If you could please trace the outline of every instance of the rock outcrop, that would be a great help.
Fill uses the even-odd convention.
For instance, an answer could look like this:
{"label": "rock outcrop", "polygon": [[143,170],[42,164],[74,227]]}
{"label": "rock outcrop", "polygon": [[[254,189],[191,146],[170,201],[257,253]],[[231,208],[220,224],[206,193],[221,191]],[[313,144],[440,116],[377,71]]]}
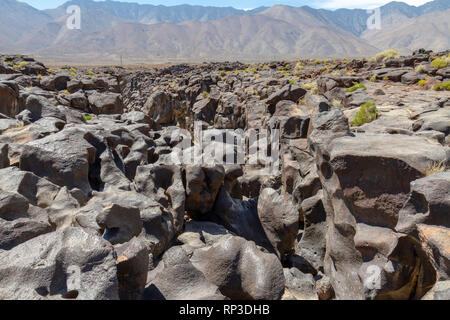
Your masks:
{"label": "rock outcrop", "polygon": [[65,68],[52,70],[26,56],[0,56],[0,262],[0,299],[29,299],[214,300],[449,299],[450,261],[448,244],[450,237],[450,95],[442,88],[448,80],[448,68],[433,69],[431,62],[449,52],[434,53],[422,51],[409,57],[393,58],[382,62],[362,60],[306,60],[265,64],[218,63],[190,64],[149,68],[138,72],[128,67]]}

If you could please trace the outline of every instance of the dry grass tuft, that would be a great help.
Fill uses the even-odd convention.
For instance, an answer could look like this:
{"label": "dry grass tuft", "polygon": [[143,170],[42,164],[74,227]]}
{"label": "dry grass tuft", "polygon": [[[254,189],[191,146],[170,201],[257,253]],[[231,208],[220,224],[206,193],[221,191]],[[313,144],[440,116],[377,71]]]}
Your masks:
{"label": "dry grass tuft", "polygon": [[374,57],[369,60],[372,61],[381,62],[385,62],[388,60],[392,58],[397,58],[401,55],[399,55],[399,50],[397,49],[391,49],[379,53]]}
{"label": "dry grass tuft", "polygon": [[426,177],[440,173],[445,172],[450,170],[450,167],[447,167],[444,160],[440,162],[433,162],[427,170],[426,169],[425,175]]}

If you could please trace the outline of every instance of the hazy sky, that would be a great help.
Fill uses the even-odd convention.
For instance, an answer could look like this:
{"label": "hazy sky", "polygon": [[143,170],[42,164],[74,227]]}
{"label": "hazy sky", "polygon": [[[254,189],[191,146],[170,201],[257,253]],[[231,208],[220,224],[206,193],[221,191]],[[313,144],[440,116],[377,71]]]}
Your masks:
{"label": "hazy sky", "polygon": [[[286,0],[282,1],[264,0],[120,0],[123,2],[134,2],[157,5],[161,4],[169,6],[174,5],[185,4],[209,6],[231,6],[244,9],[251,8],[255,8],[261,6],[270,6],[276,4],[281,4],[297,6],[307,5],[318,8],[328,8],[332,9],[341,8],[367,8],[380,6],[391,1],[392,0],[303,0]],[[40,9],[54,8],[66,2],[66,0],[20,0]],[[403,0],[403,2],[413,5],[420,5],[430,1],[431,0]]]}

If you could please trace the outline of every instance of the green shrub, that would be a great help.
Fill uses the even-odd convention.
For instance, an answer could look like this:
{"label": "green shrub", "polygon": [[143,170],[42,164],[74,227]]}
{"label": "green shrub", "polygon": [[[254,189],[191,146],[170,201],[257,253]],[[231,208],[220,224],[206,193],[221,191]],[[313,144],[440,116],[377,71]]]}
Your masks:
{"label": "green shrub", "polygon": [[377,78],[377,75],[376,74],[374,75],[370,78],[370,82],[376,82]]}
{"label": "green shrub", "polygon": [[419,80],[418,83],[419,86],[425,86],[427,84],[427,80]]}
{"label": "green shrub", "polygon": [[22,68],[23,68],[28,64],[24,61],[23,60],[20,64],[16,65],[16,64],[12,66],[15,68],[19,68],[17,69]]}
{"label": "green shrub", "polygon": [[89,75],[91,76],[95,74],[91,71],[89,71],[88,74]]}
{"label": "green shrub", "polygon": [[431,62],[431,66],[435,68],[441,69],[446,67],[448,63],[447,63],[446,59],[440,58],[436,58]]}
{"label": "green shrub", "polygon": [[288,82],[292,85],[295,85],[296,83],[296,81],[295,80],[291,80]]}
{"label": "green shrub", "polygon": [[440,84],[436,84],[433,89],[437,91],[450,91],[450,81],[445,81],[447,82],[444,82]]}
{"label": "green shrub", "polygon": [[377,118],[378,112],[375,103],[375,101],[370,101],[372,102],[368,102],[361,105],[352,122],[352,126],[360,126],[366,123],[369,123],[373,121]]}
{"label": "green shrub", "polygon": [[303,70],[305,68],[302,64],[301,61],[299,61],[296,63],[295,70]]}
{"label": "green shrub", "polygon": [[346,89],[345,92],[353,92],[359,89],[362,89],[367,90],[367,87],[363,84],[362,83],[360,84],[356,82],[355,81],[354,86],[351,87]]}
{"label": "green shrub", "polygon": [[86,121],[88,121],[92,120],[92,116],[90,115],[83,115],[83,119]]}
{"label": "green shrub", "polygon": [[205,99],[209,99],[210,98],[210,94],[208,92],[204,91],[203,93],[202,91],[202,94],[204,98]]}

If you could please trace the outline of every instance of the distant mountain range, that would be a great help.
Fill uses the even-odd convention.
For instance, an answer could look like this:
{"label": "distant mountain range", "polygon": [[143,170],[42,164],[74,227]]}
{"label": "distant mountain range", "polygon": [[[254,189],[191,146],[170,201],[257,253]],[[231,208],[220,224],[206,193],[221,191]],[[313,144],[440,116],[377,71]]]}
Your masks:
{"label": "distant mountain range", "polygon": [[[178,61],[295,59],[301,57],[354,57],[369,56],[387,48],[397,48],[406,53],[421,47],[437,50],[444,50],[450,48],[450,0],[436,0],[417,7],[400,2],[393,2],[381,7],[381,30],[367,30],[368,12],[358,9],[341,9],[334,11],[306,7],[274,6],[269,8],[263,7],[248,11],[227,7],[208,7],[184,5],[168,7],[109,1],[75,0],[67,2],[58,8],[41,11],[15,0],[0,0],[0,52],[11,53],[18,52],[36,55],[52,61],[114,63],[122,56],[125,62],[155,62]],[[65,9],[71,5],[78,5],[81,9],[81,30],[68,30],[66,26],[67,15]]]}

